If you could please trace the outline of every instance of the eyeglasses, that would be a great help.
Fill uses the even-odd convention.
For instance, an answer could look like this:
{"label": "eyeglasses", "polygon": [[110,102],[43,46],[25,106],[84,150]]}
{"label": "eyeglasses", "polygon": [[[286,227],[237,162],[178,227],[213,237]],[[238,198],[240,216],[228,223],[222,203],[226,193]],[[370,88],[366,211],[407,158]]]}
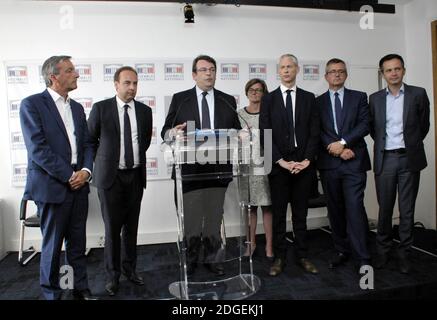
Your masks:
{"label": "eyeglasses", "polygon": [[205,73],[209,71],[209,72],[214,73],[216,72],[216,69],[212,67],[210,68],[200,68],[196,70],[198,72]]}
{"label": "eyeglasses", "polygon": [[262,89],[254,89],[250,88],[252,89],[248,89],[248,93],[253,94],[258,93],[262,93],[265,91]]}
{"label": "eyeglasses", "polygon": [[332,70],[326,73],[332,75],[337,74],[342,75],[346,74],[346,70]]}

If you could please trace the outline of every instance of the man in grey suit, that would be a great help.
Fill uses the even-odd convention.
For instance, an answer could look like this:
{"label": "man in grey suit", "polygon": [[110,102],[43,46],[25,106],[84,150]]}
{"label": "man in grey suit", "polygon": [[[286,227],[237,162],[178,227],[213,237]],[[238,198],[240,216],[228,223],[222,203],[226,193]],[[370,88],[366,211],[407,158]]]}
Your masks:
{"label": "man in grey suit", "polygon": [[377,268],[383,268],[388,260],[388,256],[392,243],[392,218],[397,189],[400,216],[399,229],[400,243],[398,249],[398,263],[400,272],[406,274],[410,271],[409,252],[413,242],[413,231],[415,203],[419,187],[420,173],[427,165],[423,141],[429,130],[429,124],[430,109],[428,97],[424,88],[407,85],[403,81],[405,70],[403,58],[396,54],[391,54],[382,58],[379,64],[380,70],[387,84],[386,88],[371,95],[369,99],[371,122],[370,130],[374,143],[374,169],[379,212],[377,235],[377,256],[373,265]]}
{"label": "man in grey suit", "polygon": [[93,106],[88,121],[90,137],[95,149],[95,169],[93,177],[93,184],[97,187],[105,228],[105,239],[104,260],[108,281],[105,288],[110,296],[116,295],[119,285],[119,278],[122,272],[131,282],[137,285],[144,285],[144,281],[136,272],[136,249],[138,224],[143,191],[146,186],[146,152],[151,143],[152,127],[152,112],[150,107],[134,100],[137,91],[138,79],[136,70],[131,67],[126,66],[118,69],[114,76],[114,82],[117,93],[115,97],[98,102]]}

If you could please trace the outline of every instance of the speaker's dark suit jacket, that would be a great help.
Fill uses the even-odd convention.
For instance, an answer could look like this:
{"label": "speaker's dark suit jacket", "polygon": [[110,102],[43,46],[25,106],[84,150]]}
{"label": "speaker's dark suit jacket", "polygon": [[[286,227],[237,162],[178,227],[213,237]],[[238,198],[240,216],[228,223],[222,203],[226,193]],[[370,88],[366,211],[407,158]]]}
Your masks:
{"label": "speaker's dark suit jacket", "polygon": [[92,170],[93,165],[92,161],[93,153],[89,138],[84,109],[80,104],[70,98],[70,102],[77,148],[77,160],[76,167],[72,168],[72,153],[70,143],[65,126],[54,101],[49,92],[45,90],[44,92],[26,98],[21,102],[20,113],[21,126],[28,156],[28,172],[24,198],[36,202],[41,220],[41,229],[43,236],[40,267],[40,282],[45,299],[59,299],[61,295],[61,290],[59,286],[59,271],[61,248],[65,238],[68,262],[74,269],[74,290],[82,290],[88,288],[85,251],[86,243],[86,224],[88,209],[88,198],[89,188],[88,184],[76,191],[71,190],[68,182],[74,171],[84,168]]}
{"label": "speaker's dark suit jacket", "polygon": [[[345,88],[343,98],[340,129],[337,134],[334,125],[334,115],[329,91],[320,96],[316,100],[319,108],[321,123],[321,145],[317,165],[321,174],[323,188],[327,199],[328,215],[330,222],[335,249],[339,252],[350,255],[351,246],[360,263],[364,264],[369,262],[370,257],[367,245],[368,223],[363,201],[366,182],[366,172],[371,168],[369,155],[364,137],[369,134],[369,113],[366,93],[352,90]],[[330,155],[327,149],[328,145],[343,138],[347,142],[347,147],[354,152],[355,158],[346,161],[338,157]]]}
{"label": "speaker's dark suit jacket", "polygon": [[[286,235],[286,214],[288,203],[291,202],[293,227],[296,248],[295,255],[299,258],[305,258],[307,254],[307,247],[306,234],[307,228],[306,223],[308,207],[308,201],[311,191],[312,181],[314,174],[314,162],[318,151],[320,138],[319,117],[314,94],[301,89],[297,88],[294,108],[295,112],[294,128],[297,148],[293,147],[290,142],[289,123],[282,93],[280,87],[263,97],[261,104],[260,116],[261,144],[265,147],[264,134],[264,130],[272,129],[272,169],[269,178],[272,199],[273,217],[273,240],[275,256],[279,258],[285,259],[287,246]],[[281,159],[288,161],[301,161],[308,159],[311,165],[297,174],[293,174],[279,166],[276,162]]]}
{"label": "speaker's dark suit jacket", "polygon": [[[92,142],[96,148],[95,161],[95,166],[93,176],[93,184],[100,188],[105,189],[110,188],[114,181],[119,167],[120,151],[120,124],[116,97],[115,97],[95,103],[90,114],[88,121],[88,126]],[[142,172],[143,183],[145,189],[147,182],[146,173],[146,151],[149,147],[151,142],[152,128],[152,113],[151,108],[140,102],[135,101],[135,113],[137,121],[137,125],[139,152],[139,159]]]}
{"label": "speaker's dark suit jacket", "polygon": [[[195,86],[194,88],[174,94],[169,109],[164,125],[161,132],[161,137],[165,140],[167,131],[177,125],[190,121],[195,121],[195,129],[201,129],[201,124]],[[214,129],[241,129],[241,127],[236,109],[236,105],[235,98],[221,91],[214,89]],[[230,166],[221,164],[213,165],[184,165],[182,169],[184,174],[207,172],[231,171]],[[172,179],[176,178],[174,169],[172,175]],[[185,132],[188,126],[188,123]]]}
{"label": "speaker's dark suit jacket", "polygon": [[[429,101],[426,92],[424,88],[412,86],[404,84],[403,130],[403,134],[408,161],[408,169],[413,172],[419,171],[425,168],[427,164],[423,141],[429,130],[430,125],[429,118],[430,114]],[[374,171],[377,175],[381,173],[384,155],[386,132],[386,108],[387,90],[383,89],[369,96],[370,119],[371,123],[370,128],[370,133],[374,141]]]}

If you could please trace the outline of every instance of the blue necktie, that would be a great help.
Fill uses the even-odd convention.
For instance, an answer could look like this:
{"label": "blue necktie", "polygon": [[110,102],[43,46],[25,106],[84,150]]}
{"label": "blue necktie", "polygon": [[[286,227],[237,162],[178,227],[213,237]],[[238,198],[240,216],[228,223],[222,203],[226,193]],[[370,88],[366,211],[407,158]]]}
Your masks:
{"label": "blue necktie", "polygon": [[209,111],[209,107],[206,98],[206,94],[207,96],[208,92],[202,92],[203,97],[202,100],[202,121],[201,125],[202,129],[211,129],[210,116]]}
{"label": "blue necktie", "polygon": [[295,146],[294,126],[293,113],[293,108],[291,96],[291,91],[293,90],[286,90],[287,95],[286,98],[286,108],[288,119],[289,127],[289,131],[291,150],[294,150]]}
{"label": "blue necktie", "polygon": [[128,112],[129,105],[125,104],[127,105],[124,105],[125,112],[124,113],[124,136],[125,158],[125,164],[128,169],[129,169],[133,168],[134,164],[134,157],[133,153],[132,136],[131,129],[130,120]]}
{"label": "blue necktie", "polygon": [[337,134],[341,134],[342,128],[342,107],[341,102],[339,98],[339,93],[337,92],[334,93],[335,99],[334,98],[335,106],[335,115],[337,127]]}

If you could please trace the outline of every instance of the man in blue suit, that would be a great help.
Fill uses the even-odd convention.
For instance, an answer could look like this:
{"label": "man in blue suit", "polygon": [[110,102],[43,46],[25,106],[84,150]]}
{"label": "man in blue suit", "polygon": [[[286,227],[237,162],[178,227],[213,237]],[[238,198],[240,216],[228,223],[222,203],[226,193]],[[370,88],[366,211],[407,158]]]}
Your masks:
{"label": "man in blue suit", "polygon": [[41,230],[43,236],[40,267],[40,284],[45,298],[49,300],[60,299],[62,294],[59,279],[60,258],[63,241],[65,240],[66,256],[66,264],[72,267],[74,279],[73,297],[77,299],[95,300],[88,288],[86,265],[86,224],[88,209],[89,180],[93,163],[93,150],[89,140],[85,114],[82,106],[68,96],[69,91],[76,89],[78,74],[68,56],[53,56],[46,60],[42,67],[42,72],[47,88],[44,92],[27,97],[22,101],[20,109],[20,121],[28,156],[28,172],[24,198],[36,202],[41,222]]}
{"label": "man in blue suit", "polygon": [[328,214],[336,253],[329,263],[331,269],[335,268],[346,262],[352,252],[354,253],[359,269],[364,265],[369,265],[370,257],[367,244],[368,228],[368,220],[363,202],[367,176],[366,171],[370,170],[370,160],[364,137],[369,134],[369,112],[366,93],[347,89],[343,86],[347,78],[347,69],[344,61],[337,59],[332,59],[327,62],[325,78],[329,85],[329,90],[316,99],[319,108],[321,128],[321,147],[317,164],[320,172],[323,187],[327,200]]}

